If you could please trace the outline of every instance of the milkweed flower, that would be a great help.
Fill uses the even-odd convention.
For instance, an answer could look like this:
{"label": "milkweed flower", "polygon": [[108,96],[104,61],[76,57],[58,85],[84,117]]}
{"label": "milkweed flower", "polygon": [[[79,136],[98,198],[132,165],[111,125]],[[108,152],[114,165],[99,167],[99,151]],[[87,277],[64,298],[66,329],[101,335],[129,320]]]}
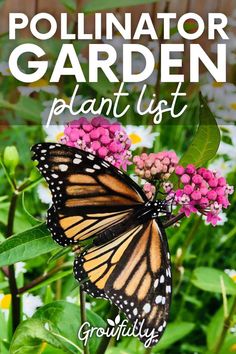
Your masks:
{"label": "milkweed flower", "polygon": [[162,151],[164,152],[145,154],[147,153],[143,153],[139,156],[135,156],[133,160],[135,167],[135,171],[136,175],[150,182],[156,180],[165,181],[169,179],[170,175],[174,172],[176,167],[179,160],[175,152],[171,151]]}
{"label": "milkweed flower", "polygon": [[123,168],[125,171],[130,163],[131,154],[130,150],[131,142],[125,130],[119,122],[110,121],[102,116],[98,116],[91,119],[89,119],[82,117],[67,124],[64,130],[64,135],[61,139],[61,143],[87,151],[104,159],[118,168]]}
{"label": "milkweed flower", "polygon": [[228,185],[225,178],[219,175],[219,173],[205,168],[197,168],[191,164],[185,168],[182,166],[176,166],[175,173],[179,181],[179,187],[176,191],[171,190],[169,194],[173,196],[176,203],[182,206],[179,212],[183,212],[188,218],[191,213],[195,213],[199,212],[206,216],[206,222],[211,224],[214,226],[221,220],[220,215],[223,209],[227,209],[230,204],[228,198],[228,196],[234,192],[234,188]]}

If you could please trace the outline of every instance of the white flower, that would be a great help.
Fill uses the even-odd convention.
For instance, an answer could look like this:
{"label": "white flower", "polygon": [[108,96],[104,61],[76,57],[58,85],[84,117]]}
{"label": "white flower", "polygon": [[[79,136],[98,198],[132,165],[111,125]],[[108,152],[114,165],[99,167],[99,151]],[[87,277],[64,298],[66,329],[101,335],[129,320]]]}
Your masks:
{"label": "white flower", "polygon": [[232,269],[225,269],[225,273],[235,282],[236,282],[236,270]]}
{"label": "white flower", "polygon": [[17,88],[20,93],[24,96],[28,96],[34,92],[38,92],[43,91],[51,94],[56,95],[59,93],[58,87],[54,85],[50,85],[47,80],[42,79],[40,80],[32,83],[27,86],[20,86]]}
{"label": "white flower", "polygon": [[15,265],[15,272],[16,278],[19,274],[26,273],[27,271],[25,268],[26,263],[24,262],[17,262]]}
{"label": "white flower", "polygon": [[227,215],[226,213],[222,212],[219,214],[219,216],[221,219],[221,220],[217,222],[217,226],[222,226],[226,223],[227,223],[228,220]]}
{"label": "white flower", "polygon": [[48,127],[44,125],[43,127],[46,134],[45,142],[60,142],[60,139],[64,136],[64,132],[65,126],[63,125],[59,125],[53,124],[55,125],[49,125]]}
{"label": "white flower", "polygon": [[28,317],[32,317],[33,315],[39,307],[43,306],[43,303],[39,295],[35,296],[31,294],[27,293],[26,293],[24,294],[23,295],[23,313]]}
{"label": "white flower", "polygon": [[229,94],[231,94],[236,93],[236,86],[230,83],[222,83],[216,82],[213,78],[208,75],[203,77],[207,80],[207,82],[202,84],[201,87],[202,94],[210,101],[216,101],[215,105],[217,105],[217,101],[224,102],[225,97]]}
{"label": "white flower", "polygon": [[[220,157],[216,159],[210,164],[209,169],[219,172],[220,172],[221,175],[225,177],[232,171],[233,166],[232,161],[224,161],[226,160],[222,157]],[[221,146],[222,148],[222,144],[221,142]],[[227,143],[226,145],[228,145]]]}
{"label": "white flower", "polygon": [[150,125],[149,127],[129,125],[125,127],[127,134],[129,137],[131,141],[131,150],[135,150],[136,148],[143,147],[151,148],[152,147],[156,137],[160,134],[158,133],[152,133],[152,128]]}
{"label": "white flower", "polygon": [[50,205],[52,202],[52,196],[50,191],[46,183],[42,182],[44,183],[39,184],[37,188],[37,192],[40,199],[43,203],[48,204]]}
{"label": "white flower", "polygon": [[8,63],[6,62],[1,62],[0,65],[0,74],[3,76],[11,76],[11,74]]}

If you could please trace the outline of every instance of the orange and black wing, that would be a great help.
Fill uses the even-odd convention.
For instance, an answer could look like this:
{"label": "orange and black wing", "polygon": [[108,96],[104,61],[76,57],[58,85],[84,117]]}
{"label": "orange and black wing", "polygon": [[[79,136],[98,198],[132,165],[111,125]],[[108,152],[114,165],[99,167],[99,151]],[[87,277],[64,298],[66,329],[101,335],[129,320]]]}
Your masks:
{"label": "orange and black wing", "polygon": [[95,236],[101,235],[107,229],[112,230],[112,237],[119,233],[121,228],[117,226],[128,222],[135,213],[135,210],[148,200],[140,187],[135,182],[122,172],[104,160],[90,153],[71,147],[65,145],[49,143],[36,144],[32,149],[34,153],[33,160],[39,161],[37,167],[47,182],[52,193],[53,199],[53,204],[48,212],[47,223],[54,239],[61,245],[65,246],[89,239]]}
{"label": "orange and black wing", "polygon": [[[75,276],[85,291],[93,296],[109,299],[113,303],[123,312],[135,327],[141,341],[148,346],[153,346],[158,342],[165,329],[167,323],[171,298],[171,273],[170,256],[165,232],[155,220],[151,220],[145,224],[138,225],[120,235],[111,241],[99,246],[94,246],[87,250],[77,257],[74,264],[74,270]],[[149,338],[144,334],[149,334]],[[150,339],[152,333],[153,337]]]}

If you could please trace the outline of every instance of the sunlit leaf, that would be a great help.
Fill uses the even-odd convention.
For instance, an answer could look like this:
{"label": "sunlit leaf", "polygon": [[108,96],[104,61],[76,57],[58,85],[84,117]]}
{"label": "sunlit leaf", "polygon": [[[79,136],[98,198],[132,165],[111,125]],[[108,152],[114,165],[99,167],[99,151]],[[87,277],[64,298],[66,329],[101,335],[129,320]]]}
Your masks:
{"label": "sunlit leaf", "polygon": [[206,291],[213,292],[222,293],[222,285],[221,278],[223,281],[226,294],[235,295],[236,295],[236,285],[232,279],[224,272],[213,268],[201,267],[199,267],[194,270],[192,283],[197,287],[201,289]]}
{"label": "sunlit leaf", "polygon": [[52,251],[58,249],[59,247],[53,240],[45,224],[41,224],[28,230],[13,236],[9,238],[0,244],[0,266],[4,266],[12,264],[20,261],[24,261]]}

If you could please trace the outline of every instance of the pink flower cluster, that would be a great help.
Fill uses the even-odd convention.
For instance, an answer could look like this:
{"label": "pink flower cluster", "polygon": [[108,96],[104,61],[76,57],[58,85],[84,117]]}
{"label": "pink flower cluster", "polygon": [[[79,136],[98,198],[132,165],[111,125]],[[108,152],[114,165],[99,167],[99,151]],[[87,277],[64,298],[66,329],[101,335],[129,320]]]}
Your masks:
{"label": "pink flower cluster", "polygon": [[149,154],[143,153],[139,156],[135,156],[133,160],[135,167],[135,174],[140,177],[147,180],[147,181],[151,181],[156,179],[161,180],[168,180],[170,176],[174,171],[177,164],[179,160],[175,152],[171,151],[163,151],[165,152],[153,153]]}
{"label": "pink flower cluster", "polygon": [[175,172],[179,179],[179,189],[174,192],[173,189],[170,193],[169,196],[173,195],[176,203],[182,205],[180,212],[184,212],[187,217],[192,213],[196,213],[199,212],[206,216],[207,222],[215,226],[221,219],[219,215],[223,208],[227,208],[230,204],[228,199],[228,195],[234,193],[234,188],[228,185],[224,177],[222,177],[218,174],[205,168],[200,168],[196,169],[195,166],[190,164],[185,168],[181,166],[176,166]]}
{"label": "pink flower cluster", "polygon": [[72,146],[89,152],[95,154],[109,162],[118,168],[122,167],[125,171],[130,163],[131,153],[129,150],[131,143],[124,129],[119,122],[111,122],[107,119],[101,116],[99,116],[89,120],[83,117],[77,120],[70,122],[65,128],[63,138],[62,136],[61,142],[69,146]]}

